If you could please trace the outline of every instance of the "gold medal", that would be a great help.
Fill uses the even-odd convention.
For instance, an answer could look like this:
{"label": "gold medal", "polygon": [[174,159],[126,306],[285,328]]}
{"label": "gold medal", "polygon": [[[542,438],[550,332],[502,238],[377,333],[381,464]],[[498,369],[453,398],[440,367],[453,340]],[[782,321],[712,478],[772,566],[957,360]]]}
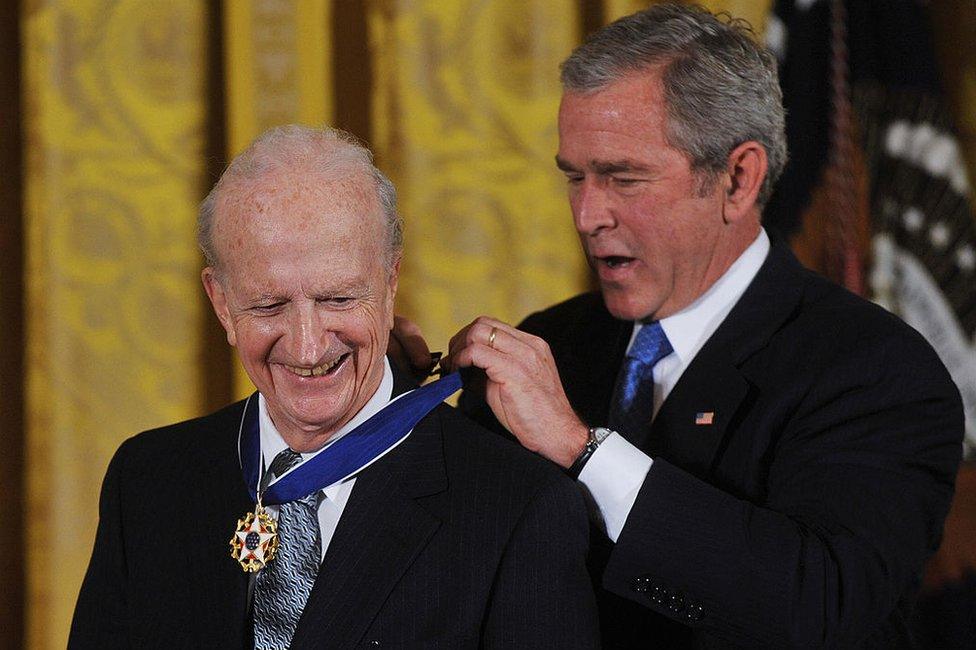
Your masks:
{"label": "gold medal", "polygon": [[238,520],[236,531],[230,541],[232,557],[239,562],[245,572],[255,572],[261,569],[274,557],[278,547],[277,522],[272,517],[268,515],[259,501],[253,513],[249,512],[244,518]]}

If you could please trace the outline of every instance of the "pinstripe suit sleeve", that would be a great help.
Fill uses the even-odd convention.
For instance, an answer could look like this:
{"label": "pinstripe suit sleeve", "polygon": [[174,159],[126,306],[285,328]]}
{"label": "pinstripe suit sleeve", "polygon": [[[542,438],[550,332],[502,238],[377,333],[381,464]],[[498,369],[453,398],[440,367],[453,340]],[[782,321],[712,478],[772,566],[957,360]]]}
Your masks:
{"label": "pinstripe suit sleeve", "polygon": [[116,453],[109,465],[102,487],[99,508],[99,522],[93,554],[79,596],[71,626],[68,648],[74,650],[123,648],[128,647],[125,624],[125,555],[122,541],[120,481],[126,446],[124,444]]}
{"label": "pinstripe suit sleeve", "polygon": [[577,649],[600,648],[594,594],[585,563],[588,540],[588,526],[585,507],[580,493],[574,484],[554,471],[552,480],[542,487],[526,506],[506,547],[492,587],[492,596],[482,636],[484,648],[532,648]]}

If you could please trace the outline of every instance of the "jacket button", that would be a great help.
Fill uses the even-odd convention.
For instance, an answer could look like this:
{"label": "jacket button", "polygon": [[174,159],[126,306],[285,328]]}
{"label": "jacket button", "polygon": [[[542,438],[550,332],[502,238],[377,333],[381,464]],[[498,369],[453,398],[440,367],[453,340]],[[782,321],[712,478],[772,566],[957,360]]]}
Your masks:
{"label": "jacket button", "polygon": [[378,640],[370,640],[367,645],[370,647],[380,647],[382,643]]}
{"label": "jacket button", "polygon": [[704,616],[704,612],[702,607],[698,604],[690,604],[685,611],[685,617],[690,621],[695,622],[701,620]]}

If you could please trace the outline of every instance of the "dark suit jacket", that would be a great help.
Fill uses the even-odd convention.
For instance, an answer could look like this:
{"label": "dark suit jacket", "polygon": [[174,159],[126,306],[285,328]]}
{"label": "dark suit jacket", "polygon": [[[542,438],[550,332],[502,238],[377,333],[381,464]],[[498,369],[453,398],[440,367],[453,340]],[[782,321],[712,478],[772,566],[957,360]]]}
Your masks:
{"label": "dark suit jacket", "polygon": [[[588,531],[582,500],[575,486],[547,463],[494,437],[444,404],[422,420],[403,444],[360,474],[329,547],[295,635],[291,648],[598,648],[596,611],[584,561]],[[247,576],[230,556],[229,542],[237,519],[252,508],[238,463],[237,437],[243,402],[209,416],[140,434],[124,443],[111,461],[102,491],[99,524],[93,555],[76,607],[69,648],[241,648],[247,641],[251,624],[246,609]]]}
{"label": "dark suit jacket", "polygon": [[[855,646],[896,647],[908,643],[906,619],[925,558],[937,547],[961,451],[963,416],[957,390],[929,345],[900,320],[803,269],[785,248],[776,246],[737,305],[688,367],[656,416],[650,436],[638,445],[655,459],[616,545],[598,536],[590,558],[603,589],[598,593],[604,642],[606,648],[717,646]],[[521,327],[548,340],[572,406],[589,425],[605,425],[614,382],[633,326],[610,317],[598,294],[586,294],[529,317]],[[484,407],[466,393],[461,404],[484,416]],[[713,425],[695,425],[698,412],[715,412]]]}

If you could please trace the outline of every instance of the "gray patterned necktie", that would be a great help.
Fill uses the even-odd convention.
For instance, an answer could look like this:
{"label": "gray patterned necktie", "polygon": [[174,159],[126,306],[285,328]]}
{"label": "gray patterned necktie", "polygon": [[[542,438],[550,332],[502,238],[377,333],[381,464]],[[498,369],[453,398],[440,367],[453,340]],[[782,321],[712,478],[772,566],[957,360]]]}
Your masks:
{"label": "gray patterned necktie", "polygon": [[[258,573],[256,580],[254,618],[254,645],[257,650],[275,650],[288,648],[316,577],[321,557],[321,537],[317,513],[320,492],[316,491],[298,500],[280,504],[278,518],[279,549],[274,559]],[[276,456],[268,470],[276,478],[301,462],[301,455],[286,448]]]}

